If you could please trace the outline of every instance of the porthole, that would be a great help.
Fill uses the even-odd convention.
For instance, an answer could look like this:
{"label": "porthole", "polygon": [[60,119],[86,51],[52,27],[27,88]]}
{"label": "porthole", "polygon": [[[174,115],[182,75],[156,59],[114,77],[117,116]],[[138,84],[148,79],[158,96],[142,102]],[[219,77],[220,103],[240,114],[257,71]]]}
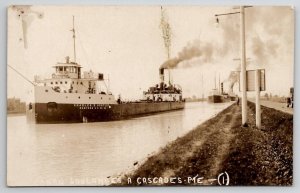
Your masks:
{"label": "porthole", "polygon": [[53,82],[50,83],[53,84]]}
{"label": "porthole", "polygon": [[62,80],[60,83],[61,84],[63,84]]}
{"label": "porthole", "polygon": [[47,88],[45,91],[46,92],[48,92]]}
{"label": "porthole", "polygon": [[91,97],[88,98],[91,99]]}
{"label": "porthole", "polygon": [[80,99],[80,95],[78,98]]}
{"label": "porthole", "polygon": [[65,84],[67,84],[67,81],[65,81]]}

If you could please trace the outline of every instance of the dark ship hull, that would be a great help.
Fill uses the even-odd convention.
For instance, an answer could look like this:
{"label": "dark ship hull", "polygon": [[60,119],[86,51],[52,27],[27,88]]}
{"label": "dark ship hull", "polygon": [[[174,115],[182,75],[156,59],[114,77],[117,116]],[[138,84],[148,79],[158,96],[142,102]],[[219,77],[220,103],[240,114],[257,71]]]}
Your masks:
{"label": "dark ship hull", "polygon": [[230,101],[236,101],[237,99],[237,97],[235,96],[230,96]]}
{"label": "dark ship hull", "polygon": [[224,102],[224,97],[221,95],[212,95],[208,96],[208,101],[212,103],[220,103]]}
{"label": "dark ship hull", "polygon": [[208,96],[208,101],[212,103],[220,103],[232,101],[235,101],[235,97],[230,97],[227,95],[212,95]]}
{"label": "dark ship hull", "polygon": [[183,109],[185,105],[185,102],[179,101],[177,102],[144,102],[128,103],[107,105],[93,104],[68,104],[46,103],[37,103],[33,105],[32,113],[34,113],[36,123],[60,123],[81,122],[85,122],[108,121],[117,120],[130,118],[135,117],[162,112]]}

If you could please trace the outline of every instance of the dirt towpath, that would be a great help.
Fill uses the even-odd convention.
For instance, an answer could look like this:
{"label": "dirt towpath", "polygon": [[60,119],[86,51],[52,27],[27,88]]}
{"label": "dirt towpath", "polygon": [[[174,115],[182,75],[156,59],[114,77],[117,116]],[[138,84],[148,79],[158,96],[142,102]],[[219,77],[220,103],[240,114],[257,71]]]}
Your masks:
{"label": "dirt towpath", "polygon": [[113,184],[116,185],[143,186],[166,185],[219,185],[218,176],[222,173],[227,173],[229,177],[229,185],[292,185],[293,177],[293,151],[292,147],[293,141],[293,116],[267,107],[262,107],[262,123],[263,127],[260,129],[255,128],[255,108],[254,104],[249,102],[248,109],[249,127],[245,128],[241,126],[241,110],[240,106],[233,105],[222,111],[216,116],[200,125],[184,136],[176,140],[169,144],[158,153],[150,157],[132,173],[123,176],[121,184]]}

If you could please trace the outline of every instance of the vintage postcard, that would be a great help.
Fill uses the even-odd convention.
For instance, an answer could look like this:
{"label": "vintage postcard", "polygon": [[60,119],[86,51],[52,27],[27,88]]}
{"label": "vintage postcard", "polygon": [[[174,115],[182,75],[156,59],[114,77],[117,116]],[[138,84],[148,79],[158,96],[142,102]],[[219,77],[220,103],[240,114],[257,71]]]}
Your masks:
{"label": "vintage postcard", "polygon": [[293,115],[294,93],[294,6],[254,6],[248,5],[226,6],[60,6],[13,5],[8,7],[7,62],[7,186],[14,186],[244,186],[268,185],[277,186],[291,186],[293,182]]}

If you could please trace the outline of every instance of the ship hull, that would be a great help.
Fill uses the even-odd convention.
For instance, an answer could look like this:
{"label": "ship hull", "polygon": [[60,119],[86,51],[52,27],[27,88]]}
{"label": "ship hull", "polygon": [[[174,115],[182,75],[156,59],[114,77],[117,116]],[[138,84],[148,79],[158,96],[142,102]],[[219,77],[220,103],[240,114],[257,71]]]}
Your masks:
{"label": "ship hull", "polygon": [[230,96],[230,101],[236,101],[237,99],[237,97],[235,96]]}
{"label": "ship hull", "polygon": [[224,99],[222,95],[212,95],[208,97],[208,101],[212,103],[220,103],[224,102]]}
{"label": "ship hull", "polygon": [[33,112],[35,113],[35,119],[37,123],[56,123],[79,122],[87,122],[108,121],[124,119],[162,112],[184,109],[185,102],[140,102],[134,103],[114,104],[110,105],[90,104],[65,104],[55,103],[51,103],[38,103],[34,104]]}

